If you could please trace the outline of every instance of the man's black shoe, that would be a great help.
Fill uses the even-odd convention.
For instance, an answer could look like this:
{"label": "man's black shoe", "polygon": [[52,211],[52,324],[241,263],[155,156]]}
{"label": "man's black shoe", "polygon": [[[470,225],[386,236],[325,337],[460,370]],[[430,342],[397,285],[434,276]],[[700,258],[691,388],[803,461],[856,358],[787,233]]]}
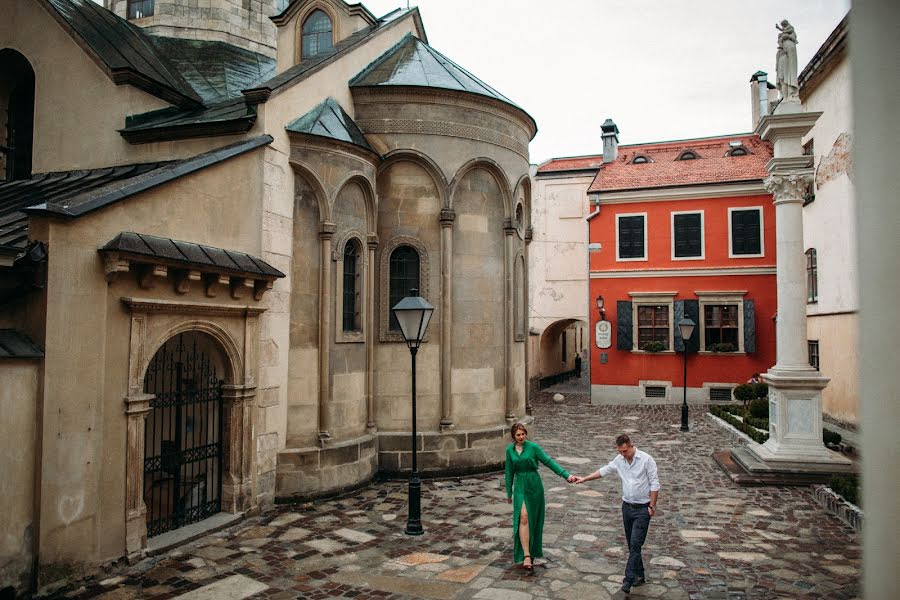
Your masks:
{"label": "man's black shoe", "polygon": [[632,583],[626,581],[621,587],[621,591],[625,593],[625,594],[629,594],[631,590],[632,586]]}
{"label": "man's black shoe", "polygon": [[631,587],[638,587],[645,584],[647,582],[646,581],[645,577],[638,577],[634,582]]}

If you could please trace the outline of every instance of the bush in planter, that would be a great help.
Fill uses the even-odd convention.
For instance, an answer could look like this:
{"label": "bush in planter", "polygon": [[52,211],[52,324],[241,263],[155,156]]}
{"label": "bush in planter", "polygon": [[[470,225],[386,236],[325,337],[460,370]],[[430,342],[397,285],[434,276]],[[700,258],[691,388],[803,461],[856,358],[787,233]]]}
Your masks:
{"label": "bush in planter", "polygon": [[645,344],[642,349],[647,352],[660,352],[666,350],[666,343],[661,341],[652,341]]}
{"label": "bush in planter", "polygon": [[830,481],[829,486],[834,492],[853,504],[860,506],[859,483],[859,479],[857,475],[833,475]]}
{"label": "bush in planter", "polygon": [[712,344],[707,348],[711,351],[715,353],[732,352],[736,352],[737,348],[734,344],[727,342],[719,343]]}
{"label": "bush in planter", "polygon": [[753,386],[756,399],[757,398],[764,399],[768,399],[768,385],[765,383],[757,383],[755,384],[748,384]]}
{"label": "bush in planter", "polygon": [[741,402],[746,407],[750,401],[758,397],[754,388],[754,384],[740,384],[734,388],[733,393],[734,397]]}
{"label": "bush in planter", "polygon": [[769,405],[768,400],[757,398],[752,400],[751,400],[748,406],[748,410],[749,416],[762,419],[763,418],[768,419],[769,415]]}
{"label": "bush in planter", "polygon": [[769,429],[769,420],[764,418],[746,417],[745,416],[744,421],[745,422],[753,427],[766,431],[770,430]]}

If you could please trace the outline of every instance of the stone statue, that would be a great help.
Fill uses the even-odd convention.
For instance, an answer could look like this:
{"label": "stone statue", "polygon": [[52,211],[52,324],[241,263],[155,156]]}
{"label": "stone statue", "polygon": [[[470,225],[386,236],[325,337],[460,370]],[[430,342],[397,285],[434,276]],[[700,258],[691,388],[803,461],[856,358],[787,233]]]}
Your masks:
{"label": "stone statue", "polygon": [[776,58],[777,85],[783,101],[792,102],[799,102],[798,64],[797,59],[797,36],[794,28],[786,19],[775,25],[780,32],[778,38],[778,47]]}

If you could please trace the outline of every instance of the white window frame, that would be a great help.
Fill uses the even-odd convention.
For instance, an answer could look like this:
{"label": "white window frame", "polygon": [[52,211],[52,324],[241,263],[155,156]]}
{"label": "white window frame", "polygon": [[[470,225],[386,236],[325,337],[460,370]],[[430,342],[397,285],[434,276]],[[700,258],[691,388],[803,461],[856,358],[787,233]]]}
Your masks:
{"label": "white window frame", "polygon": [[[728,246],[729,258],[739,259],[750,258],[759,258],[765,256],[764,219],[763,206],[750,206],[742,207],[728,207]],[[759,214],[760,250],[760,254],[735,254],[733,246],[733,222],[733,211],[748,211],[750,210],[757,210]]]}
{"label": "white window frame", "polygon": [[[616,244],[616,262],[629,262],[648,261],[648,256],[649,252],[648,245],[648,221],[646,212],[640,213],[624,213],[616,214],[615,226]],[[643,257],[627,258],[620,257],[619,231],[620,233],[619,222],[620,218],[625,217],[634,217],[639,216],[643,217],[643,223],[644,253]]]}
{"label": "white window frame", "polygon": [[[736,291],[700,291],[694,292],[699,301],[699,314],[700,354],[728,356],[746,354],[744,342],[744,313],[743,300],[747,293],[746,289]],[[738,348],[736,352],[718,353],[707,350],[705,339],[705,309],[706,305],[735,305],[738,309]]]}
{"label": "white window frame", "polygon": [[[672,211],[670,219],[671,243],[671,261],[678,261],[705,260],[705,219],[704,210]],[[676,243],[675,236],[674,220],[676,215],[683,215],[686,214],[700,214],[700,248],[701,252],[699,256],[683,257],[676,257],[675,252]]]}
{"label": "white window frame", "polygon": [[[643,354],[674,354],[674,298],[678,292],[629,292],[629,295],[632,299],[632,348],[631,352]],[[638,307],[648,305],[666,305],[668,308],[669,326],[668,339],[668,350],[653,353],[638,349],[639,341],[639,326]]]}

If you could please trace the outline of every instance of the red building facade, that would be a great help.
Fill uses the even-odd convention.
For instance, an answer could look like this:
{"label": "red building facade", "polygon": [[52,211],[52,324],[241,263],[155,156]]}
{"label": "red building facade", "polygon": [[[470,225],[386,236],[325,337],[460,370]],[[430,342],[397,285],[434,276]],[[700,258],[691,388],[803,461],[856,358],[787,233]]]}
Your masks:
{"label": "red building facade", "polygon": [[590,352],[591,397],[593,403],[681,401],[685,350],[677,323],[687,317],[696,324],[688,343],[687,401],[704,402],[730,399],[733,387],[775,363],[776,260],[775,213],[771,195],[763,188],[767,162],[772,156],[771,145],[750,134],[618,147],[616,126],[610,121],[604,124],[604,161],[588,191],[595,210],[588,218],[589,240],[589,286],[591,331],[596,332]]}

